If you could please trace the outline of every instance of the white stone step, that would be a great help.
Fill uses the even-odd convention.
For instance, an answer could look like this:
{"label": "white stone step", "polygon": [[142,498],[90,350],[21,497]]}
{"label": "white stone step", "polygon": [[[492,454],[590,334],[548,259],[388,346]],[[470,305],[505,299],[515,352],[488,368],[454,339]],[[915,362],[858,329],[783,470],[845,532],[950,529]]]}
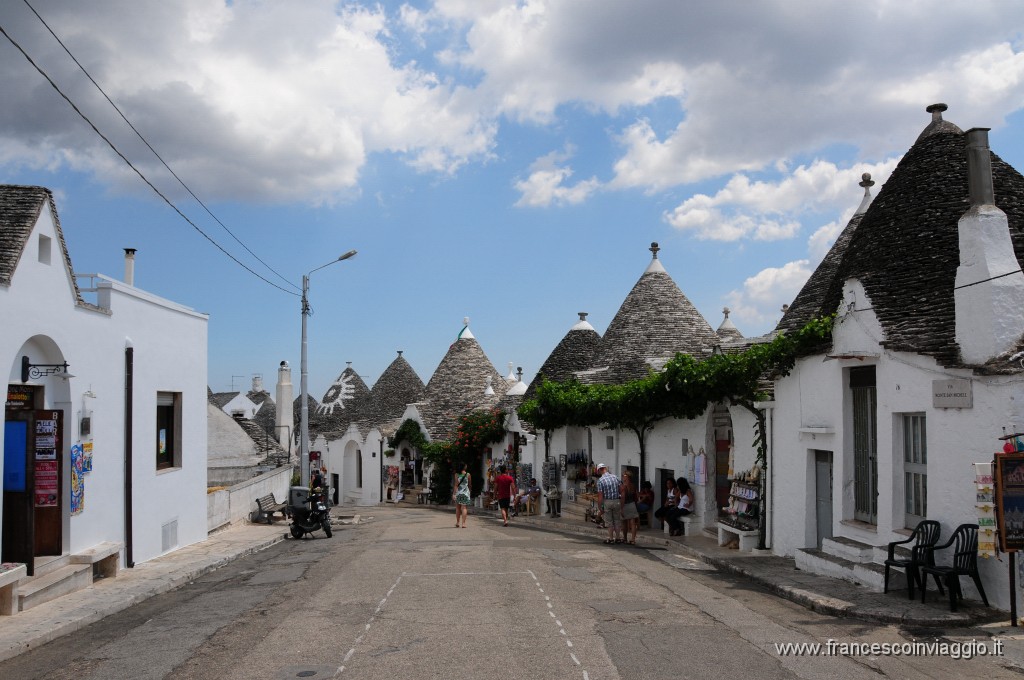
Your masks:
{"label": "white stone step", "polygon": [[18,588],[19,611],[24,611],[43,603],[90,586],[92,582],[92,564],[75,564],[62,567],[42,576],[34,577],[27,581],[22,581]]}
{"label": "white stone step", "polygon": [[873,562],[874,546],[858,541],[844,537],[823,538],[821,551],[825,553],[857,563],[866,563]]}
{"label": "white stone step", "polygon": [[[882,592],[884,584],[884,566],[870,562],[864,563],[856,562],[816,549],[796,550],[795,559],[797,568],[811,573],[840,579],[859,584],[875,592]],[[905,574],[898,570],[890,570],[890,590],[906,589]]]}

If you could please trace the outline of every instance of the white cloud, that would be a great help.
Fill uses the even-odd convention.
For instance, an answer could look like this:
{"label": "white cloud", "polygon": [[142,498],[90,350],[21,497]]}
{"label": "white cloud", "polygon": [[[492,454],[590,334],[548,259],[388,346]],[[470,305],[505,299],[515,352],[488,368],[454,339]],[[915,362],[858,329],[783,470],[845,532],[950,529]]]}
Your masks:
{"label": "white cloud", "polygon": [[733,241],[745,238],[768,241],[792,238],[800,232],[800,218],[805,215],[854,208],[860,203],[862,189],[857,188],[863,173],[870,173],[879,187],[886,180],[898,162],[899,158],[891,158],[881,162],[870,164],[862,163],[849,168],[840,168],[830,161],[816,160],[808,166],[801,165],[777,182],[753,181],[745,175],[735,175],[713,196],[697,194],[686,200],[664,216],[667,222],[678,229],[691,232],[699,239]]}
{"label": "white cloud", "polygon": [[[612,175],[604,188],[658,191],[704,180],[786,168],[786,159],[821,155],[840,144],[848,157],[877,158],[900,152],[924,125],[923,106],[938,100],[950,103],[950,118],[964,125],[998,127],[1007,115],[1024,107],[1023,4],[991,0],[950,0],[939,13],[926,2],[886,3],[867,8],[849,3],[813,3],[797,8],[787,0],[756,3],[606,2],[587,0],[434,0],[394,6],[311,0],[301,3],[269,3],[256,0],[129,3],[93,0],[85,13],[74,0],[52,0],[41,7],[48,21],[169,161],[216,198],[323,198],[356,190],[368,157],[394,153],[421,172],[449,174],[500,155],[498,129],[508,120],[551,129],[578,144],[588,142],[571,136],[576,115],[600,121],[605,139],[621,146],[610,167],[577,169],[582,175]],[[40,161],[25,149],[72,149],[85,161],[109,154],[82,123],[73,120],[21,57],[6,44],[0,81],[6,104],[0,112],[0,157]],[[105,129],[123,129],[41,26],[20,3],[0,3],[0,21]],[[724,221],[719,236],[775,239],[794,233],[793,218],[752,206],[736,215],[718,205]],[[536,176],[539,185],[565,189],[566,175]],[[781,193],[751,182],[735,191]],[[158,168],[140,151],[132,155],[147,171]],[[117,143],[136,147],[130,136],[116,132]],[[556,200],[576,200],[589,184]],[[105,162],[93,160],[95,173],[104,173]],[[697,219],[672,213],[682,224]],[[794,181],[794,190],[816,188]]]}
{"label": "white cloud", "polygon": [[526,180],[517,180],[514,186],[521,196],[515,205],[519,207],[547,207],[553,205],[572,205],[581,203],[595,191],[600,188],[600,183],[596,178],[580,181],[571,186],[564,184],[574,175],[571,167],[563,164],[572,153],[570,148],[564,153],[554,152],[538,159],[531,165],[530,174]]}
{"label": "white cloud", "polygon": [[769,322],[773,325],[781,316],[782,305],[791,303],[812,272],[809,260],[802,259],[790,262],[779,268],[767,268],[745,280],[742,289],[732,291],[725,297],[732,312],[732,317],[737,326],[762,326]]}

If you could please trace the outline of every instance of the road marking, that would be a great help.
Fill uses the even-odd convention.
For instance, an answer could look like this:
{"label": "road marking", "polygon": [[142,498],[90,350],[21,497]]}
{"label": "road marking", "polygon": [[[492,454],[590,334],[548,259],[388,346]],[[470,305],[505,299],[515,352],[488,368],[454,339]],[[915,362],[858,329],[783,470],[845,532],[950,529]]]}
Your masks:
{"label": "road marking", "polygon": [[[553,605],[549,596],[545,595],[544,598],[550,616],[554,619],[560,635],[564,637],[568,648],[572,649],[574,646],[566,631],[562,623],[553,611]],[[583,680],[589,680],[589,676],[586,670],[582,668],[582,664],[574,653],[570,651],[569,655],[574,664],[582,669],[583,676]],[[534,580],[542,594],[544,593],[543,588],[541,588],[539,580],[531,570],[530,575]]]}
{"label": "road marking", "polygon": [[[564,637],[568,648],[572,649],[574,646],[562,623],[554,613],[551,598],[545,594],[538,579],[532,571],[493,572],[465,572],[431,573],[404,572],[400,574],[385,596],[380,602],[364,628],[364,633],[355,639],[353,647],[349,649],[343,660],[343,664],[348,662],[355,653],[358,646],[362,642],[375,620],[387,603],[388,599],[395,591],[405,576],[441,577],[460,576],[499,576],[527,574],[533,579],[544,599],[550,616],[554,619],[560,635]],[[569,655],[574,664],[582,669],[583,680],[589,680],[589,675],[576,655],[570,651]],[[346,665],[339,665],[334,677],[336,678],[344,672]]]}

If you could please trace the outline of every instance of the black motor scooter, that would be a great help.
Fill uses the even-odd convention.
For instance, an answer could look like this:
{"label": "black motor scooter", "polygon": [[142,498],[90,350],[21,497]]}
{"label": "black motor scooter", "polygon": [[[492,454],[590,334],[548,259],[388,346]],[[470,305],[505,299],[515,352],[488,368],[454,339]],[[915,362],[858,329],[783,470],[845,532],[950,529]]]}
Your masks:
{"label": "black motor scooter", "polygon": [[289,502],[286,512],[291,521],[289,528],[291,537],[298,539],[321,529],[329,539],[333,534],[330,521],[326,490],[320,487],[311,490],[301,486],[295,486],[290,488],[289,497]]}

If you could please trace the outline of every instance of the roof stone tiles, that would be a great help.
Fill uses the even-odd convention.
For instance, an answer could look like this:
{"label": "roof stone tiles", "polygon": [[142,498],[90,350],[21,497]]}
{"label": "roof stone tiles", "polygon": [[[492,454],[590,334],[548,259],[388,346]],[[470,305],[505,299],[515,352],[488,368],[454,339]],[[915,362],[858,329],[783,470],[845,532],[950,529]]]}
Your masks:
{"label": "roof stone tiles", "polygon": [[49,189],[37,186],[0,185],[0,285],[10,286],[13,276],[32,231],[44,208],[48,205],[53,223],[76,303],[81,306],[96,307],[84,302],[76,280],[73,275],[73,269],[69,253],[52,194]]}
{"label": "roof stone tiles", "polygon": [[592,366],[593,359],[601,340],[601,336],[586,319],[586,313],[580,313],[580,320],[572,327],[548,356],[527,388],[524,399],[531,399],[544,379],[557,382],[561,382],[572,378],[576,373]]}
{"label": "roof stone tiles", "polygon": [[[965,135],[954,125],[935,119],[936,111],[929,107],[934,119],[903,158],[863,216],[855,216],[778,324],[781,331],[798,328],[815,316],[834,313],[839,307],[844,281],[853,277],[861,281],[885,334],[881,344],[889,349],[930,355],[946,367],[962,366],[955,337],[954,281],[959,262],[958,222],[969,207]],[[1024,176],[992,153],[992,170],[996,204],[1007,216],[1012,241],[1019,263],[1024,257]]]}
{"label": "roof stone tiles", "polygon": [[[450,438],[461,415],[480,408],[496,407],[508,388],[506,381],[497,371],[475,338],[465,330],[451,346],[425,387],[422,401],[416,404],[431,440],[446,440]],[[489,381],[494,395],[484,395]]]}
{"label": "roof stone tiles", "polygon": [[319,405],[314,409],[309,409],[310,437],[314,439],[317,434],[332,432],[344,432],[350,424],[357,421],[370,396],[370,391],[361,377],[349,364],[335,380],[325,393]]}
{"label": "roof stone tiles", "polygon": [[401,418],[408,404],[419,401],[423,396],[425,386],[421,379],[400,351],[397,356],[376,381],[360,415],[360,430],[367,430],[376,427],[383,432],[383,428],[389,427],[392,421]]}
{"label": "roof stone tiles", "polygon": [[652,365],[663,363],[678,353],[688,354],[698,358],[708,356],[720,340],[709,324],[682,292],[657,259],[658,244],[653,243],[651,249],[655,257],[623,302],[600,342],[589,370],[577,374],[583,382],[614,384],[627,382],[645,376]]}

